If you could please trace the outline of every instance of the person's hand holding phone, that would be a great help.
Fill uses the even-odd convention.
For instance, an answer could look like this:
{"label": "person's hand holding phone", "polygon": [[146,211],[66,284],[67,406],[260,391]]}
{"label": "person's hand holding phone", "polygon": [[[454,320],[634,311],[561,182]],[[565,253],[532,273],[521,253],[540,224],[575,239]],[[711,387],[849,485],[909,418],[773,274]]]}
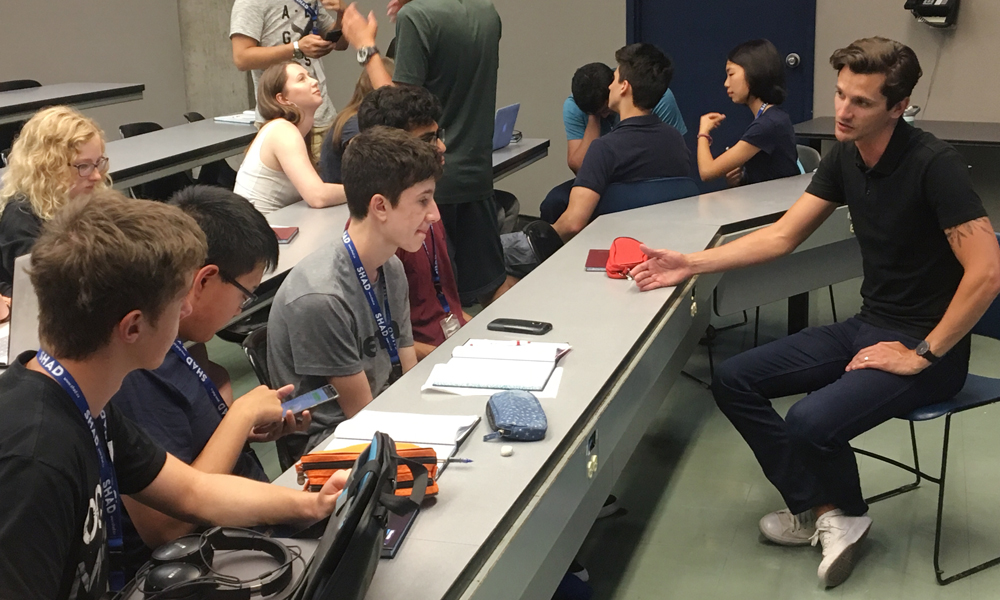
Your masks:
{"label": "person's hand holding phone", "polygon": [[299,41],[299,48],[306,57],[317,59],[327,55],[334,50],[335,44],[316,34],[309,34],[302,37]]}

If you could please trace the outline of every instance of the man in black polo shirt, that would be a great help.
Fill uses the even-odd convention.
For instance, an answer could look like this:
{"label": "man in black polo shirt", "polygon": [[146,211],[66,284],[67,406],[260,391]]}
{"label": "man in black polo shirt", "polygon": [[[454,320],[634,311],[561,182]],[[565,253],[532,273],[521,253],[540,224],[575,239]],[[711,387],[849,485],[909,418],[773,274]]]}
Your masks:
{"label": "man in black polo shirt", "polygon": [[[789,546],[821,542],[824,555],[817,574],[825,586],[837,586],[851,574],[857,547],[871,528],[850,440],[883,422],[921,406],[943,401],[961,389],[967,374],[970,344],[969,332],[1000,290],[1000,250],[980,199],[973,190],[964,160],[951,146],[899,119],[922,72],[912,49],[883,37],[859,40],[832,55],[831,64],[838,72],[835,100],[837,145],[822,161],[804,195],[773,225],[718,248],[688,255],[645,249],[651,259],[631,271],[641,290],[677,284],[695,274],[721,271],[764,262],[793,251],[841,204],[848,204],[863,259],[862,312],[839,324],[809,329],[734,357],[716,369],[713,391],[717,404],[749,444],[769,480],[778,488],[788,508],[763,516],[760,531],[772,542]],[[768,399],[806,393],[781,419]]]}
{"label": "man in black polo shirt", "polygon": [[662,122],[652,111],[669,86],[673,72],[672,61],[654,45],[639,43],[623,47],[617,51],[615,57],[618,64],[614,80],[609,87],[609,108],[620,115],[621,121],[607,135],[593,141],[586,154],[570,194],[568,208],[552,226],[564,241],[568,241],[588,224],[607,186],[613,183],[668,177],[690,176],[690,154],[680,133],[673,127]]}

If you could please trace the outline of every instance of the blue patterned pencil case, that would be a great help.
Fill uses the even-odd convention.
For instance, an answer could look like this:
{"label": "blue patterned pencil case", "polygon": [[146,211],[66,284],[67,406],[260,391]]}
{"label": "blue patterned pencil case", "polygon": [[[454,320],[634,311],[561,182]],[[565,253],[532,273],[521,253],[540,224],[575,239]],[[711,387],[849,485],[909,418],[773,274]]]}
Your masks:
{"label": "blue patterned pencil case", "polygon": [[484,436],[484,441],[502,438],[520,441],[535,441],[543,439],[547,430],[547,420],[543,408],[535,396],[529,392],[518,390],[509,390],[496,393],[488,400],[486,408],[486,415],[488,423],[493,432]]}

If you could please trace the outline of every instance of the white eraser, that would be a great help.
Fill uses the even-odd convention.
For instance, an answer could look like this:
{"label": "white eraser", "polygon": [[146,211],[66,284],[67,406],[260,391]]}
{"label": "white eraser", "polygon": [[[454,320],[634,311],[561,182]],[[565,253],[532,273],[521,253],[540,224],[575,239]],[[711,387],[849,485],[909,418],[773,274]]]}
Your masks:
{"label": "white eraser", "polygon": [[500,450],[501,456],[506,457],[512,456],[514,452],[513,446],[509,445],[503,445]]}

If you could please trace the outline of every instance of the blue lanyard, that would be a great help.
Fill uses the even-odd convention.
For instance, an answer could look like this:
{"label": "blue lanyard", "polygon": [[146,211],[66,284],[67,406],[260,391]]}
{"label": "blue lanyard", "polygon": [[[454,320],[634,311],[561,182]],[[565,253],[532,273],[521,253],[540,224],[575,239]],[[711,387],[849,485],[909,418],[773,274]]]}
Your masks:
{"label": "blue lanyard", "polygon": [[439,271],[439,265],[436,250],[436,243],[434,238],[433,225],[430,225],[429,235],[431,242],[431,251],[428,252],[426,241],[423,244],[424,251],[427,255],[432,267],[432,278],[438,299],[446,315],[451,313],[449,304],[446,297],[443,292]]}
{"label": "blue lanyard", "polygon": [[81,390],[73,377],[58,361],[43,350],[38,350],[36,358],[41,367],[55,379],[71,398],[82,414],[91,432],[100,462],[100,484],[103,496],[102,514],[108,531],[107,539],[112,562],[109,580],[111,591],[120,591],[124,586],[124,572],[113,567],[121,564],[121,556],[123,548],[123,542],[120,507],[120,500],[115,469],[107,450],[107,419],[103,410],[98,417],[104,434],[104,443],[101,442],[93,416]]}
{"label": "blue lanyard", "polygon": [[763,103],[756,114],[755,119],[760,117],[769,105],[768,103]]}
{"label": "blue lanyard", "polygon": [[303,0],[295,0],[296,3],[302,7],[309,18],[311,24],[312,22],[312,33],[317,35],[319,34],[318,25],[318,21],[319,17],[318,10],[307,3]]}
{"label": "blue lanyard", "polygon": [[343,242],[353,263],[356,275],[364,292],[372,313],[388,351],[392,368],[393,380],[401,376],[402,372],[401,364],[391,324],[390,304],[388,296],[388,287],[383,276],[383,284],[386,290],[385,307],[384,316],[374,290],[359,256],[356,248],[346,228],[343,233]]}
{"label": "blue lanyard", "polygon": [[188,366],[201,383],[219,414],[220,418],[224,418],[228,411],[228,406],[215,385],[186,349],[180,339],[176,339],[170,349],[180,358],[182,362]]}

